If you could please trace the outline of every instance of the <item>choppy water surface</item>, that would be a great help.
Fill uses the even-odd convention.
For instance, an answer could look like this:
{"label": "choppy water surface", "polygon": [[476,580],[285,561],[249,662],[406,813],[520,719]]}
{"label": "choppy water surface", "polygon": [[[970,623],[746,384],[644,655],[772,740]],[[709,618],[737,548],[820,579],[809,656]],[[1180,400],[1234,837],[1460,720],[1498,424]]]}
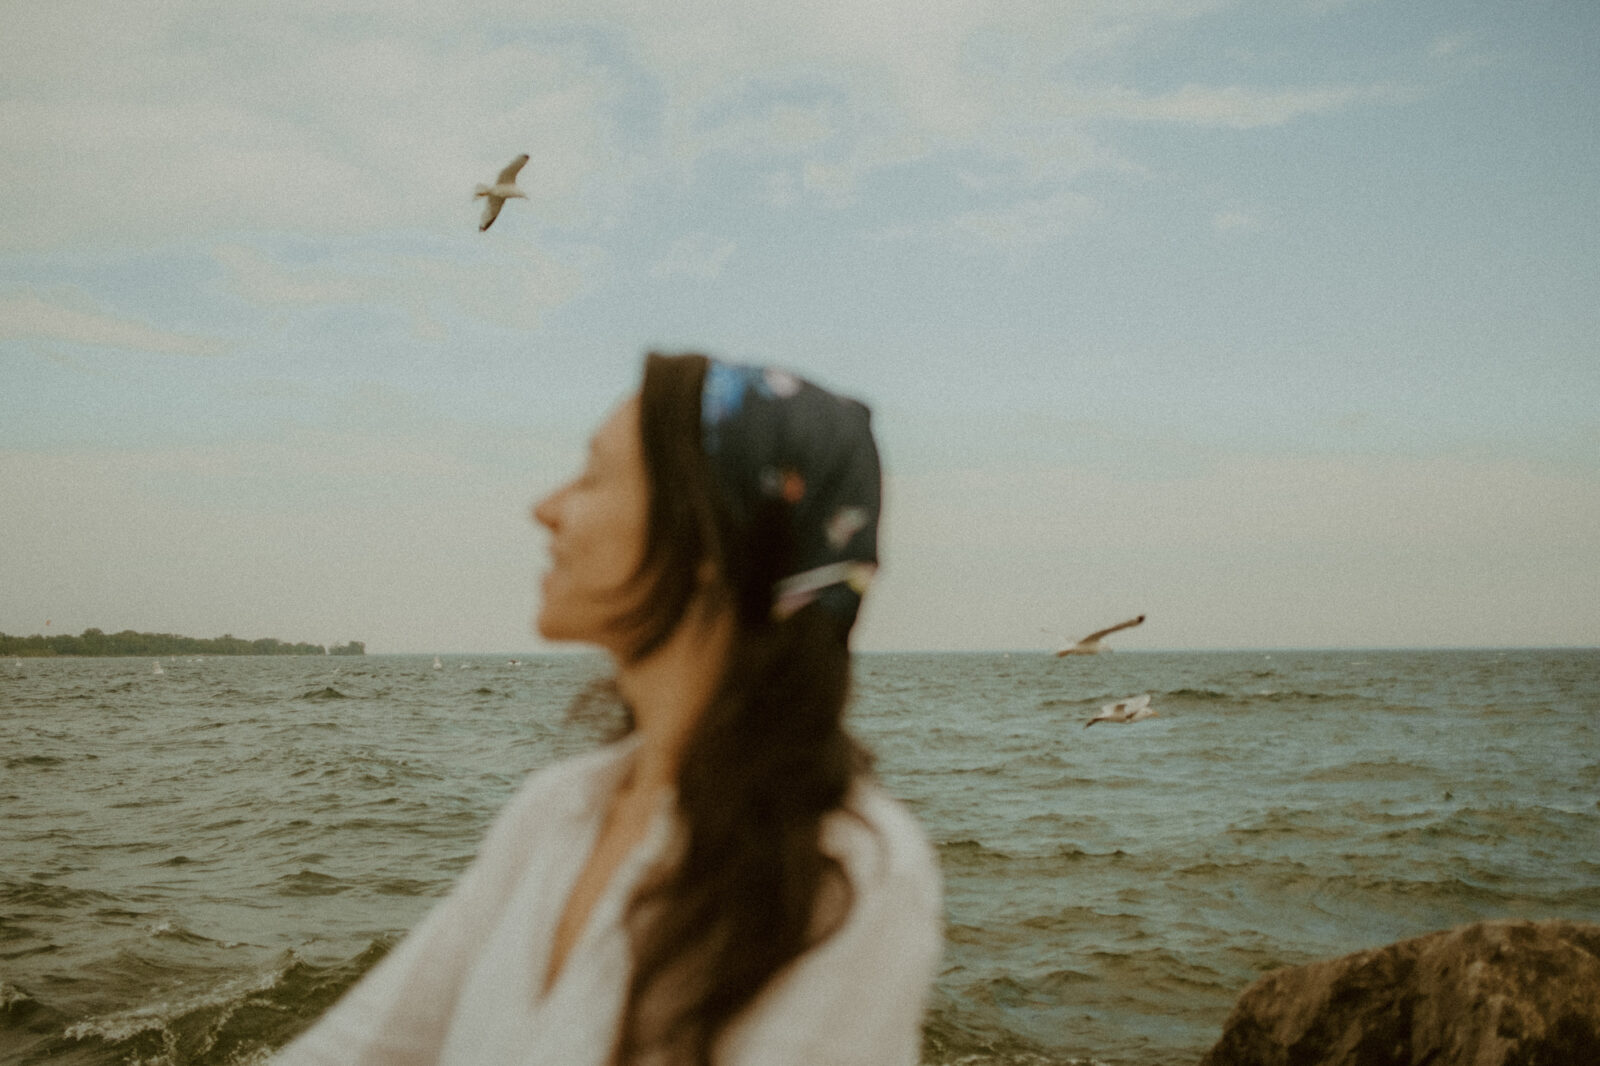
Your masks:
{"label": "choppy water surface", "polygon": [[[858,660],[856,729],[879,754],[882,777],[917,812],[939,849],[947,881],[948,949],[927,1025],[925,1062],[989,1066],[1083,1063],[1152,1066],[1195,1062],[1214,1039],[1235,995],[1261,972],[1484,918],[1600,917],[1600,651],[1134,653],[1060,660],[1044,655],[875,655]],[[0,661],[0,1063],[189,1065],[254,1062],[299,1030],[407,929],[466,865],[489,819],[526,772],[596,743],[597,726],[564,713],[601,665],[588,657],[500,658],[382,657],[165,660],[98,659]],[[1101,703],[1147,691],[1161,716],[1137,724],[1082,726]]]}

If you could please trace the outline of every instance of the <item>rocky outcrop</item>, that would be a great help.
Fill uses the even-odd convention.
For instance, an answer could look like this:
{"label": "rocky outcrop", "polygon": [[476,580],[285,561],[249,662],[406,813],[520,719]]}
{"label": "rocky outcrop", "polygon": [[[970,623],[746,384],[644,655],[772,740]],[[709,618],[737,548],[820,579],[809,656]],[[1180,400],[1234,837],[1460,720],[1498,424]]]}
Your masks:
{"label": "rocky outcrop", "polygon": [[1463,926],[1335,959],[1270,972],[1244,991],[1201,1066],[1600,1066],[1600,925],[1559,920],[1541,922],[1502,920]]}

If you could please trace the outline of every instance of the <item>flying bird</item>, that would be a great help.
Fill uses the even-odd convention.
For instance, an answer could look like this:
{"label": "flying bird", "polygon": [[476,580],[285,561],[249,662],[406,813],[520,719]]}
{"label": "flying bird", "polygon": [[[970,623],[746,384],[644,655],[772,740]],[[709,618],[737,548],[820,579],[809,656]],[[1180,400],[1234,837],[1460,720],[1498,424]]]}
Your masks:
{"label": "flying bird", "polygon": [[1085,728],[1102,721],[1107,722],[1126,723],[1139,721],[1159,714],[1149,707],[1150,697],[1147,693],[1120,702],[1104,705],[1098,714],[1085,722]]}
{"label": "flying bird", "polygon": [[1134,618],[1103,629],[1090,634],[1076,643],[1057,652],[1056,656],[1096,654],[1109,649],[1102,648],[1100,641],[1111,633],[1143,624],[1146,616],[1142,614]]}
{"label": "flying bird", "polygon": [[529,155],[525,153],[518,156],[500,172],[492,186],[480,184],[476,186],[475,197],[483,197],[486,201],[479,232],[485,231],[490,227],[498,216],[505,201],[511,198],[528,198],[515,184],[519,172],[529,160]]}

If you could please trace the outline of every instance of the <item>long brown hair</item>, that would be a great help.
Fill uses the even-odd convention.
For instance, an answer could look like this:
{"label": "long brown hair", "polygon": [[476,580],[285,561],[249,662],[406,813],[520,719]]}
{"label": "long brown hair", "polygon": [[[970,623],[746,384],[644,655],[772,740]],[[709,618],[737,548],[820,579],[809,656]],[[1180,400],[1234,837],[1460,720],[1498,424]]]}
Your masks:
{"label": "long brown hair", "polygon": [[[842,806],[854,776],[866,766],[866,756],[844,729],[842,718],[851,678],[846,625],[814,603],[777,622],[770,615],[773,583],[786,574],[792,547],[779,502],[737,527],[713,483],[701,448],[700,395],[708,361],[702,356],[650,354],[646,360],[639,411],[650,494],[647,546],[638,576],[647,592],[622,621],[632,635],[633,658],[647,655],[663,643],[703,590],[702,567],[708,559],[721,577],[715,588],[739,619],[724,675],[686,743],[678,773],[676,803],[685,835],[680,860],[645,883],[630,902],[627,920],[634,964],[614,1057],[617,1066],[629,1066],[649,1052],[676,1063],[710,1066],[717,1039],[780,971],[835,930],[848,910],[849,886],[838,863],[819,849],[822,818]],[[823,895],[842,906],[818,907]]]}

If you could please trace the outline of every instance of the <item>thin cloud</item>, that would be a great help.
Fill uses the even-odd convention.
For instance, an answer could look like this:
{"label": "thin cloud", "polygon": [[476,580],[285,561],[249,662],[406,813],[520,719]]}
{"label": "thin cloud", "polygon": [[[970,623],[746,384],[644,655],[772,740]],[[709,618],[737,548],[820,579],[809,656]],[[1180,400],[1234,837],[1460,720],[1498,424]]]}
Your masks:
{"label": "thin cloud", "polygon": [[986,247],[1018,252],[1055,243],[1100,211],[1100,204],[1091,197],[1068,190],[1062,190],[1047,196],[1026,198],[997,207],[975,210],[919,224],[886,228],[877,235],[879,239],[891,241],[933,241],[965,247]]}
{"label": "thin cloud", "polygon": [[686,139],[681,149],[685,159],[692,159],[718,153],[750,158],[768,158],[803,154],[814,151],[840,133],[840,122],[833,107],[828,105],[801,106],[787,103],[777,103],[757,113],[739,115]]}
{"label": "thin cloud", "polygon": [[1309,115],[1339,110],[1372,95],[1374,90],[1348,86],[1326,88],[1265,91],[1233,86],[1188,85],[1170,93],[1150,95],[1127,89],[1063,93],[1059,99],[1059,113],[1073,118],[1168,122],[1191,125],[1243,129],[1277,126]]}
{"label": "thin cloud", "polygon": [[0,297],[0,341],[15,340],[64,343],[164,355],[211,357],[223,355],[233,348],[233,343],[219,338],[163,329],[145,322],[45,300],[32,292]]}
{"label": "thin cloud", "polygon": [[[539,218],[556,224],[607,225],[627,212],[652,181],[722,152],[772,162],[790,175],[771,199],[805,192],[831,207],[850,203],[863,176],[946,151],[1002,161],[1040,138],[1059,143],[1078,119],[1114,119],[1253,129],[1345,107],[1372,91],[1353,87],[1256,89],[1194,85],[1168,93],[1093,87],[1069,93],[1058,86],[1063,64],[1121,54],[1134,38],[1216,8],[1218,0],[1158,0],[1132,5],[1074,0],[995,7],[972,0],[895,0],[867,6],[835,0],[739,6],[692,0],[670,20],[624,0],[550,0],[539,17],[510,18],[495,4],[468,1],[446,13],[401,6],[368,33],[310,6],[267,17],[249,3],[203,12],[154,5],[116,18],[115,33],[82,35],[88,7],[67,1],[30,10],[19,37],[0,50],[15,87],[0,115],[0,184],[18,193],[0,206],[0,246],[57,248],[64,241],[168,242],[219,230],[347,234],[469,224],[471,184],[519,150],[535,156],[524,182]],[[1108,149],[1087,158],[1069,151],[1045,167],[1097,165]],[[508,29],[501,39],[481,32],[485,10]]]}
{"label": "thin cloud", "polygon": [[544,313],[572,299],[583,289],[585,277],[593,270],[592,256],[580,248],[571,262],[562,262],[527,247],[468,259],[439,255],[334,254],[307,265],[284,264],[251,247],[224,244],[212,252],[227,273],[229,286],[235,294],[259,306],[291,309],[330,305],[361,305],[392,308],[410,316],[417,336],[439,340],[446,334],[435,313],[440,306],[509,328],[536,329]]}
{"label": "thin cloud", "polygon": [[77,242],[166,243],[220,230],[344,234],[422,227],[474,226],[473,184],[522,149],[536,154],[524,184],[543,218],[580,222],[625,193],[636,171],[613,128],[620,105],[611,66],[592,62],[570,43],[431,38],[401,20],[370,34],[330,30],[319,18],[265,17],[244,4],[198,16],[175,7],[142,11],[156,32],[83,35],[76,29],[91,12],[71,13],[37,17],[30,41],[49,61],[6,62],[21,46],[0,44],[0,63],[12,73],[10,96],[0,111],[0,185],[17,192],[0,204],[0,247],[31,249]]}
{"label": "thin cloud", "polygon": [[227,271],[230,289],[237,295],[257,305],[275,307],[352,303],[376,298],[389,283],[380,277],[353,275],[347,271],[325,265],[293,267],[274,261],[255,249],[240,245],[222,245],[213,250],[213,256]]}
{"label": "thin cloud", "polygon": [[709,280],[721,275],[736,249],[736,242],[716,238],[707,234],[691,234],[675,242],[663,257],[652,266],[651,275],[657,278],[680,276]]}
{"label": "thin cloud", "polygon": [[1260,223],[1255,217],[1246,212],[1235,210],[1217,212],[1213,219],[1213,226],[1218,232],[1225,233],[1254,231],[1260,228]]}

